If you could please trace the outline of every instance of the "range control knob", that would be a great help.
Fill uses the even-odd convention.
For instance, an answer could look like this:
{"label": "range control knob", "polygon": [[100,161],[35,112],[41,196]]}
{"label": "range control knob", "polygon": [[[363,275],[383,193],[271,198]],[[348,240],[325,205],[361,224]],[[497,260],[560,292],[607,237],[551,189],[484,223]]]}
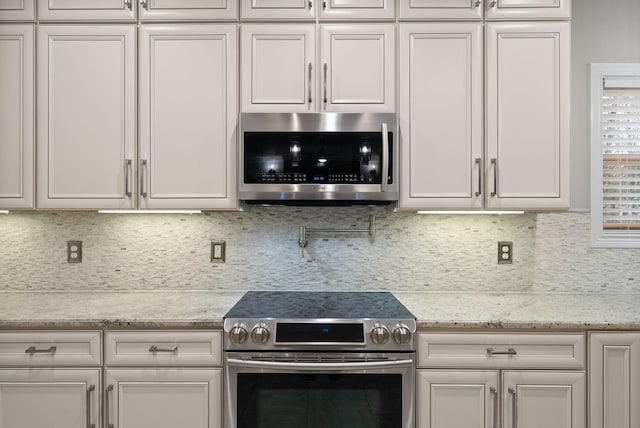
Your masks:
{"label": "range control knob", "polygon": [[386,344],[389,339],[389,332],[387,328],[380,323],[375,323],[370,333],[373,343],[381,345]]}
{"label": "range control knob", "polygon": [[237,344],[241,344],[245,342],[247,338],[248,334],[245,325],[241,323],[236,323],[229,332],[229,338],[232,343]]}
{"label": "range control knob", "polygon": [[251,332],[251,337],[253,342],[261,345],[266,343],[270,337],[270,333],[268,327],[265,323],[260,322],[254,326]]}
{"label": "range control knob", "polygon": [[394,340],[397,344],[404,345],[410,342],[412,335],[411,330],[405,325],[400,323],[395,326],[393,332],[393,336]]}

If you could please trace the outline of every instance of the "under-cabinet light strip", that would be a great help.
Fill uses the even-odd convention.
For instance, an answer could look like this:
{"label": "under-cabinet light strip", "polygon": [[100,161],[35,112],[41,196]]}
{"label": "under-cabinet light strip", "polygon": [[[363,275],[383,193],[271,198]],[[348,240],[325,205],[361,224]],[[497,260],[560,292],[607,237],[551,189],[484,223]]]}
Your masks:
{"label": "under-cabinet light strip", "polygon": [[199,210],[99,210],[98,213],[105,214],[200,214],[203,212]]}
{"label": "under-cabinet light strip", "polygon": [[417,211],[418,214],[444,215],[511,215],[524,214],[524,211]]}
{"label": "under-cabinet light strip", "polygon": [[6,210],[0,210],[0,214],[7,214],[10,213]]}

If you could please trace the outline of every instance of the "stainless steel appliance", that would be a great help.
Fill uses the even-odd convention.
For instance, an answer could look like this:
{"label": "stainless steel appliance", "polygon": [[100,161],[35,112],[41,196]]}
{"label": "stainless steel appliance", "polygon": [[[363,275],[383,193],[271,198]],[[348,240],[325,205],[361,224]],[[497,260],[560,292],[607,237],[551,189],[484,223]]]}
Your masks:
{"label": "stainless steel appliance", "polygon": [[389,203],[398,199],[398,161],[397,114],[381,113],[242,113],[239,158],[239,199],[247,201],[273,203],[301,203],[310,202],[330,204],[345,203]]}
{"label": "stainless steel appliance", "polygon": [[415,318],[392,294],[383,292],[248,292],[226,315],[224,321],[225,389],[224,428],[329,428],[414,428]]}

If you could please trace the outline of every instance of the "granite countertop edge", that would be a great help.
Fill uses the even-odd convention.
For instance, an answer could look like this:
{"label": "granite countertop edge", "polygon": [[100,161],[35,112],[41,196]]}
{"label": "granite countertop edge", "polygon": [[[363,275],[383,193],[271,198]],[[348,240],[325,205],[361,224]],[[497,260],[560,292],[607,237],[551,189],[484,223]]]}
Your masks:
{"label": "granite countertop edge", "polygon": [[[518,293],[410,292],[392,292],[415,315],[418,330],[522,330],[545,331],[640,330],[640,292],[620,294],[592,293],[539,293],[529,291]],[[141,292],[0,292],[0,329],[86,329],[222,329],[224,315],[243,295],[244,291],[235,292],[202,290],[187,292],[181,291]]]}

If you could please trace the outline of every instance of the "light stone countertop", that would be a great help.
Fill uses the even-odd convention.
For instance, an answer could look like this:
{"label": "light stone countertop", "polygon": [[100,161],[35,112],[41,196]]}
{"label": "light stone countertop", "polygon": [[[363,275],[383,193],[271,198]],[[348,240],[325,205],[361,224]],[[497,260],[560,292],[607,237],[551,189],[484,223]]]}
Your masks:
{"label": "light stone countertop", "polygon": [[[417,317],[419,329],[502,329],[579,330],[640,330],[640,293],[617,294],[595,293],[590,294],[525,292],[518,293],[394,292],[395,296]],[[222,317],[244,293],[223,291],[167,291],[95,292],[0,292],[0,328],[4,329],[133,328],[222,328]]]}

